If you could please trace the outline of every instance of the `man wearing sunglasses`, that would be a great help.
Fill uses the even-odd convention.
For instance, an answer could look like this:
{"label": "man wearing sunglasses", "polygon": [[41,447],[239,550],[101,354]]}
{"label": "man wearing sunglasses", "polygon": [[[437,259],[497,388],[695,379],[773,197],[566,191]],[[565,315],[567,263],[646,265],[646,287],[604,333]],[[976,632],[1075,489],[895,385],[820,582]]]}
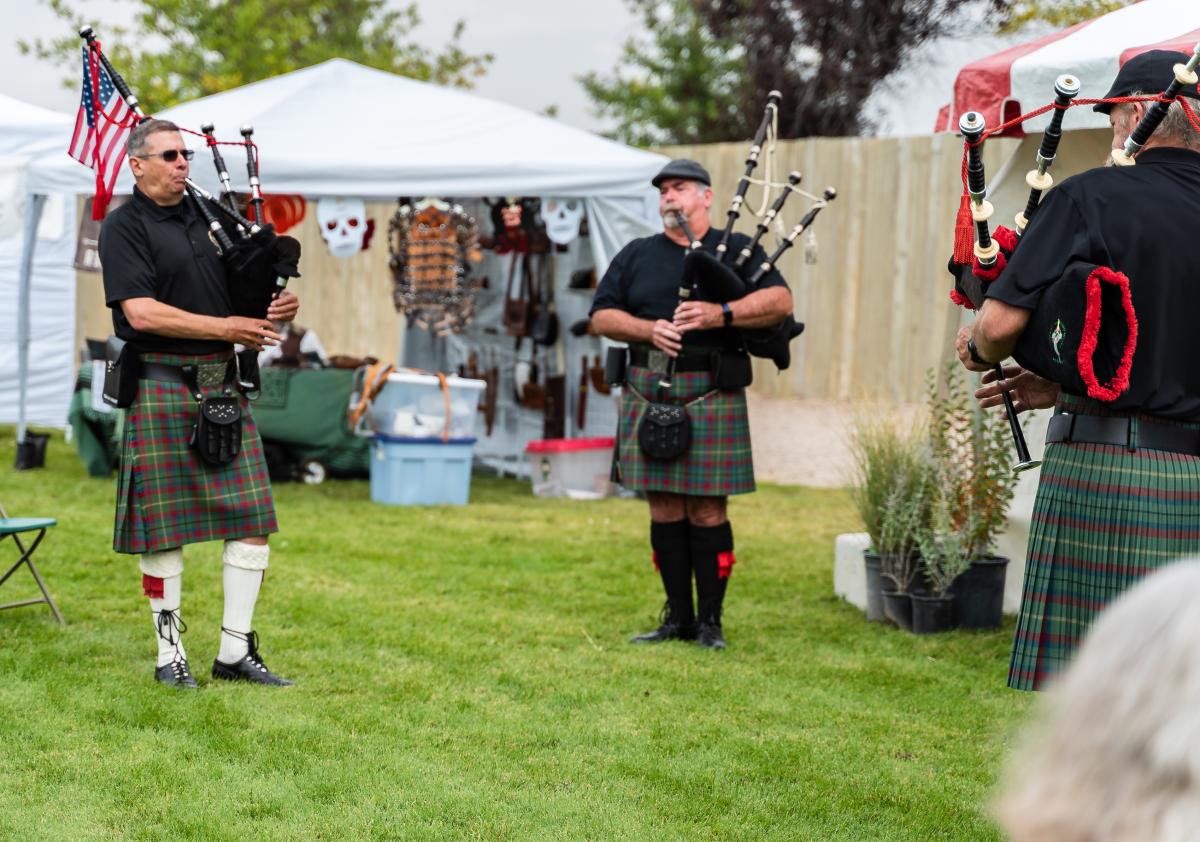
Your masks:
{"label": "man wearing sunglasses", "polygon": [[299,308],[298,297],[286,291],[273,301],[264,319],[234,315],[228,285],[233,283],[194,201],[185,191],[191,155],[174,123],[150,118],[132,129],[128,143],[129,165],[136,183],[131,200],[112,212],[102,226],[99,243],[107,306],[111,307],[115,334],[136,351],[141,365],[137,396],[126,412],[115,520],[114,550],[139,555],[144,592],[149,598],[158,646],[155,680],[179,688],[196,688],[180,636],[186,627],[180,616],[183,545],[223,539],[224,610],[219,651],[212,667],[212,678],[275,685],[291,684],[268,669],[259,654],[252,618],[269,556],[268,535],[278,530],[260,438],[243,395],[237,398],[241,414],[240,442],[231,461],[219,465],[203,458],[193,443],[199,408],[191,384],[206,398],[237,394],[234,343],[259,351],[281,340],[272,323],[293,321]]}

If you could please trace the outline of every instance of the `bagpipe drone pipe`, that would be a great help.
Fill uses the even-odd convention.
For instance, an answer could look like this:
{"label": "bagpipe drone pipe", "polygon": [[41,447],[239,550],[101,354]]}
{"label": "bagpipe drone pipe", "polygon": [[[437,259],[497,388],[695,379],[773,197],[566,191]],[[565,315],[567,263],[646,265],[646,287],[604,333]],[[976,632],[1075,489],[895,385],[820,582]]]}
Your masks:
{"label": "bagpipe drone pipe", "polygon": [[[222,198],[215,197],[190,179],[186,181],[185,192],[207,225],[227,270],[228,289],[234,314],[263,319],[271,302],[284,288],[290,278],[299,277],[300,243],[293,237],[276,234],[273,226],[265,222],[262,212],[262,196],[258,173],[257,145],[251,139],[253,129],[248,126],[241,127],[242,141],[221,142],[214,137],[212,124],[205,123],[200,133],[183,130],[204,137],[212,153],[219,179],[225,191]],[[219,149],[220,145],[244,146],[246,154],[251,198],[247,210],[254,219],[248,219],[239,212],[228,171]],[[138,99],[104,53],[92,27],[83,27],[79,34],[111,79],[114,87],[139,122],[152,118],[142,110]]]}
{"label": "bagpipe drone pipe", "polygon": [[[731,201],[724,230],[714,253],[706,251],[689,235],[693,245],[685,256],[681,289],[691,290],[694,299],[714,303],[726,303],[742,298],[758,289],[760,281],[773,270],[782,256],[811,225],[820,211],[837,196],[836,190],[828,186],[820,197],[806,193],[799,188],[801,177],[798,172],[792,172],[778,197],[759,220],[754,235],[731,262],[728,258],[732,230],[740,214],[766,136],[775,119],[781,96],[778,91],[771,91],[761,124],[753,139],[745,170]],[[803,332],[804,326],[789,313],[784,320],[772,327],[739,329],[746,352],[754,356],[772,360],[779,370],[788,369],[791,359],[789,343]],[[755,251],[793,193],[798,193],[812,200],[813,204],[801,219],[781,241],[774,252],[754,266],[751,261]]]}

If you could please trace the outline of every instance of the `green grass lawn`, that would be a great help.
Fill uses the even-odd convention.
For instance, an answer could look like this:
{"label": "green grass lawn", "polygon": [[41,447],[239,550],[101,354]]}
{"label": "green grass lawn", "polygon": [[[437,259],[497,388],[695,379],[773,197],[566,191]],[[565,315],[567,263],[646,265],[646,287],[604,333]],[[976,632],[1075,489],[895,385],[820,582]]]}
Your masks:
{"label": "green grass lawn", "polygon": [[[88,479],[68,444],[52,439],[46,470],[15,473],[12,429],[0,429],[0,499],[13,515],[50,515],[60,519],[35,557],[70,625],[58,628],[43,605],[0,613],[0,839],[594,839],[985,840],[1002,838],[986,814],[997,772],[1032,699],[1003,688],[1012,622],[1001,632],[919,638],[873,624],[831,593],[833,536],[857,527],[846,493],[771,486],[731,504],[739,557],[727,602],[724,653],[679,643],[643,648],[625,644],[627,635],[653,627],[662,593],[649,561],[646,504],[626,499],[587,503],[534,499],[526,484],[476,475],[468,508],[401,508],[372,504],[365,480],[276,487],[280,526],[256,618],[266,662],[298,685],[284,690],[207,682],[221,620],[220,544],[189,546],[184,581],[185,644],[202,689],[186,694],[153,683],[154,636],[135,558],[111,552],[114,482]],[[0,603],[36,594],[24,573],[0,589]]]}

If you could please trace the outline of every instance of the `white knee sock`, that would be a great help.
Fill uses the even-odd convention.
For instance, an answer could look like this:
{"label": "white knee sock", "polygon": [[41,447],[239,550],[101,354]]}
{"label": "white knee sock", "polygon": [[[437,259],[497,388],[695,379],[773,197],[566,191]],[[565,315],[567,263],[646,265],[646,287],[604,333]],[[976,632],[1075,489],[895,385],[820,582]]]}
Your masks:
{"label": "white knee sock", "polygon": [[182,623],[179,612],[181,601],[182,550],[176,549],[157,553],[142,554],[139,566],[143,573],[143,587],[148,595],[158,648],[156,666],[161,667],[177,659],[186,660],[186,653],[181,638],[181,632],[186,628]]}
{"label": "white knee sock", "polygon": [[269,546],[248,544],[240,541],[228,541],[225,545],[223,560],[224,609],[220,647],[217,660],[227,664],[233,664],[241,660],[248,652],[248,641],[253,625],[253,614],[269,556]]}

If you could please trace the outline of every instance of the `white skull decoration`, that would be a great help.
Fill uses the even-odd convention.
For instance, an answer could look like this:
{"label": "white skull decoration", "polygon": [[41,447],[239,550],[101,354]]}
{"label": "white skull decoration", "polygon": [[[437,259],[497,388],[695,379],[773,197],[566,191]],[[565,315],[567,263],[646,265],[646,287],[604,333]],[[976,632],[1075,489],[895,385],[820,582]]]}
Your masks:
{"label": "white skull decoration", "polygon": [[554,243],[564,245],[572,241],[578,236],[580,224],[584,213],[584,204],[582,199],[574,198],[567,199],[546,197],[541,200],[541,215],[546,227],[547,236]]}
{"label": "white skull decoration", "polygon": [[352,256],[365,248],[369,228],[364,201],[360,199],[336,197],[321,198],[317,204],[317,222],[331,254],[336,257],[347,257]]}

